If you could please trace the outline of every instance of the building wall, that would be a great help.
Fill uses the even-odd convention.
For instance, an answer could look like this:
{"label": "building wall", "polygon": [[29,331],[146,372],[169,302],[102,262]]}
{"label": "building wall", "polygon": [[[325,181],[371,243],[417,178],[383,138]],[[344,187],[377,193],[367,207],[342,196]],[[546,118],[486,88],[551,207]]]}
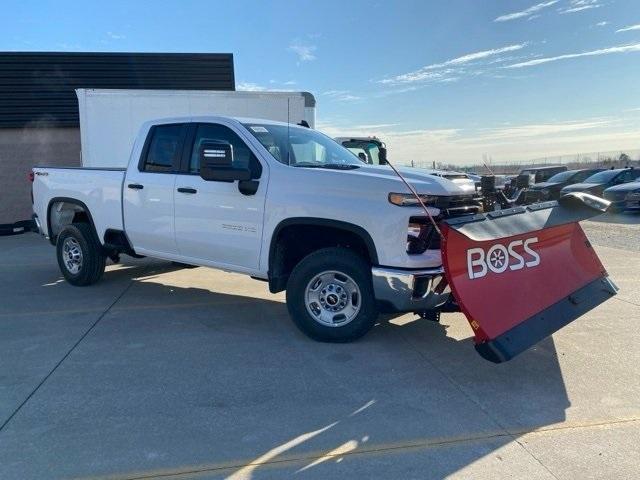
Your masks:
{"label": "building wall", "polygon": [[28,179],[28,173],[34,165],[80,166],[80,133],[79,128],[67,128],[41,127],[39,128],[0,128],[0,224],[10,223],[31,218],[32,211],[30,193],[31,185]]}

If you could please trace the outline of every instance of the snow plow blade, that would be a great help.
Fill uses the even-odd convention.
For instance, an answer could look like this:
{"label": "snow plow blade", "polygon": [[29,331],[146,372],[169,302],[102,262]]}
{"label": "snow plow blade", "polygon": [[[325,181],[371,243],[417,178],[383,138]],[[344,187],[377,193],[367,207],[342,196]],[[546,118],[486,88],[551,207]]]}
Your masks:
{"label": "snow plow blade", "polygon": [[468,320],[475,334],[475,348],[482,357],[495,363],[508,361],[616,294],[618,288],[613,284],[578,222],[605,212],[610,202],[584,193],[567,194],[559,200],[471,216],[449,219],[441,224],[443,233],[442,252],[445,274],[455,299]]}

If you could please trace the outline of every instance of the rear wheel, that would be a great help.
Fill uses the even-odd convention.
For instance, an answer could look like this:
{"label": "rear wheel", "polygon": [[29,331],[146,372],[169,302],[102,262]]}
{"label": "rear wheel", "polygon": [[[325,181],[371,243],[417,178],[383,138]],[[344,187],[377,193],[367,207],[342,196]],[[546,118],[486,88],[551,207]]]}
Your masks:
{"label": "rear wheel", "polygon": [[361,337],[369,331],[375,323],[378,313],[376,308],[371,279],[370,267],[360,256],[344,248],[326,248],[313,253],[304,258],[294,269],[288,281],[286,294],[288,309],[293,320],[300,330],[315,340],[329,342],[349,342]]}
{"label": "rear wheel", "polygon": [[90,285],[98,281],[104,273],[106,258],[101,245],[90,224],[82,223],[75,223],[64,228],[57,237],[56,247],[58,264],[63,275],[67,281],[73,285],[80,286]]}

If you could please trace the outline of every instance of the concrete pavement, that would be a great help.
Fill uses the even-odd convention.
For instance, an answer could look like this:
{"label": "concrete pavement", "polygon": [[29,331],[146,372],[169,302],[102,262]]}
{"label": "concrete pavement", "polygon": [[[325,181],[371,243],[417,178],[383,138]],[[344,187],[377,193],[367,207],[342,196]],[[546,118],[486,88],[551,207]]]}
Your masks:
{"label": "concrete pavement", "polygon": [[637,447],[640,440],[640,299],[637,286],[640,275],[640,254],[598,244],[598,252],[621,291],[619,295],[506,365],[493,365],[481,359],[473,350],[470,329],[461,314],[445,314],[440,326],[408,315],[385,319],[362,341],[345,345],[316,344],[298,332],[288,318],[283,295],[271,296],[263,282],[202,268],[184,270],[163,262],[140,260],[109,266],[102,283],[75,289],[61,280],[53,248],[33,234],[0,239],[0,479],[80,478],[538,478],[543,479],[636,478],[640,465]]}

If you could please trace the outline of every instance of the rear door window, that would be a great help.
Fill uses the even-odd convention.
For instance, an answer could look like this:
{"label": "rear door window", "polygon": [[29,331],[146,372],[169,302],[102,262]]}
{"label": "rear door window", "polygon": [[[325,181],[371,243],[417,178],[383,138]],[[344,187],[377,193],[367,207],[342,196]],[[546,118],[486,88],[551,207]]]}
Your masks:
{"label": "rear door window", "polygon": [[584,180],[590,176],[596,172],[589,170],[581,172],[577,173],[573,179],[576,183],[584,181]]}
{"label": "rear door window", "polygon": [[622,183],[627,182],[629,182],[637,178],[640,174],[640,170],[632,169],[628,169],[621,174],[619,178]]}
{"label": "rear door window", "polygon": [[178,170],[186,131],[184,124],[173,124],[169,125],[161,125],[154,127],[150,133],[151,137],[146,150],[143,164],[141,170],[146,172],[161,173],[170,173]]}

